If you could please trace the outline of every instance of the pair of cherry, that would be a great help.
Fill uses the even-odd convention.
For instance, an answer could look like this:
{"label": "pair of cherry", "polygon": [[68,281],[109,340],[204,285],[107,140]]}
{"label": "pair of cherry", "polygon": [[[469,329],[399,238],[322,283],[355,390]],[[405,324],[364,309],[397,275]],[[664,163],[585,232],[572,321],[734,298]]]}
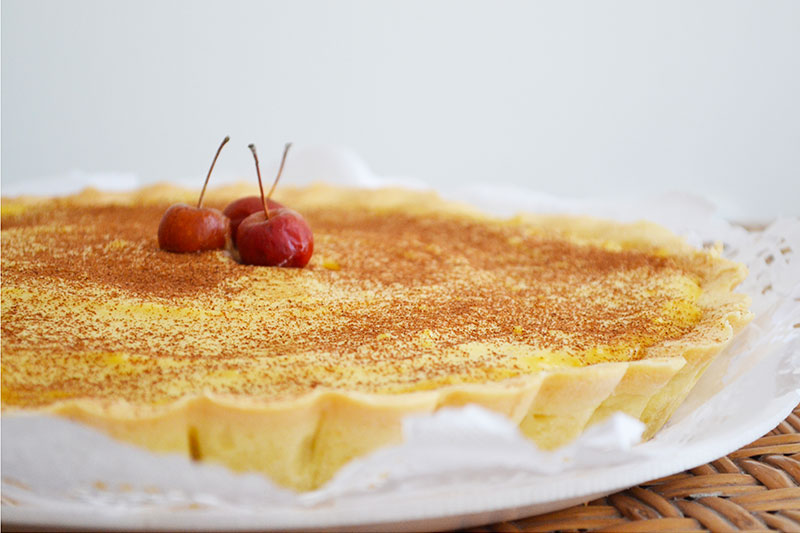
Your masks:
{"label": "pair of cherry", "polygon": [[195,207],[185,204],[175,204],[169,207],[162,217],[158,230],[158,242],[161,249],[172,252],[185,253],[210,250],[225,249],[229,240],[237,249],[242,263],[253,265],[295,267],[303,267],[308,263],[313,252],[313,236],[309,226],[301,215],[270,198],[280,178],[291,143],[286,145],[279,170],[269,193],[265,196],[260,173],[258,158],[254,144],[248,145],[254,156],[261,196],[242,197],[229,204],[222,212],[216,209],[202,207],[203,198],[210,176],[221,150],[230,139],[226,136],[217,150]]}

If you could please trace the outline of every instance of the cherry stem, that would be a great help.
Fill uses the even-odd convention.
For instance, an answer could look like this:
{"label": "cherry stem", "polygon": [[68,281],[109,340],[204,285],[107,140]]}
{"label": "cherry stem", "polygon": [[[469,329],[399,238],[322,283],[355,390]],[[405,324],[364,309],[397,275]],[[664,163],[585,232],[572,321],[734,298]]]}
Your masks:
{"label": "cherry stem", "polygon": [[260,193],[261,197],[262,205],[266,218],[269,219],[269,211],[267,205],[266,199],[264,193],[259,164],[256,148],[254,144],[247,145],[251,151],[254,157],[257,174]]}
{"label": "cherry stem", "polygon": [[282,157],[281,163],[275,179],[271,188],[267,195],[267,199],[269,199],[273,193],[277,185],[282,173],[289,150],[293,144],[290,142],[286,143]]}
{"label": "cherry stem", "polygon": [[253,144],[247,145],[253,154],[255,162],[259,186],[263,210],[267,219],[270,219],[270,213],[268,207],[267,201],[271,196],[274,191],[281,176],[284,167],[288,152],[292,144],[288,142],[285,146],[280,166],[276,177],[268,194],[265,197],[260,171],[259,162],[255,145]]}
{"label": "cherry stem", "polygon": [[230,136],[226,136],[223,140],[218,148],[210,167],[202,189],[197,203],[197,208],[202,207],[202,203],[205,192],[213,169],[222,149],[225,145],[230,140]]}

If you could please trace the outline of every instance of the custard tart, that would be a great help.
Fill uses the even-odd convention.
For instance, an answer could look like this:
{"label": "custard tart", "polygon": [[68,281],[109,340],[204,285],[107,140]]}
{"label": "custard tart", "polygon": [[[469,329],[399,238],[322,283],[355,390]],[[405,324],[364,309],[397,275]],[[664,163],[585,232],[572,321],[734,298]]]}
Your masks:
{"label": "custard tart", "polygon": [[[649,438],[662,426],[720,350],[750,318],[748,297],[733,290],[746,274],[745,267],[721,257],[719,248],[695,249],[661,226],[645,222],[626,224],[580,217],[523,215],[508,219],[493,218],[474,208],[444,201],[433,193],[393,189],[366,190],[320,185],[281,191],[278,200],[303,214],[314,232],[315,252],[305,269],[240,265],[227,250],[182,255],[159,250],[156,235],[160,217],[170,203],[195,197],[195,192],[160,184],[131,193],[111,194],[90,190],[69,197],[3,199],[2,208],[2,415],[26,412],[54,413],[94,426],[122,440],[160,452],[177,452],[239,471],[259,471],[280,485],[304,491],[319,487],[349,460],[401,439],[401,421],[409,414],[431,412],[443,407],[476,404],[505,415],[541,448],[551,449],[571,441],[587,427],[619,410],[643,421]],[[208,193],[205,204],[219,208],[254,190],[231,185]]]}

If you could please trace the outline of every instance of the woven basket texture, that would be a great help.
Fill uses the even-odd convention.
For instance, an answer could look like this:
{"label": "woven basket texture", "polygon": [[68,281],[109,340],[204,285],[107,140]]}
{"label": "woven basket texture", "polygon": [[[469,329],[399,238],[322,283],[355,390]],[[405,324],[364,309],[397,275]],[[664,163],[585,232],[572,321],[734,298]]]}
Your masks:
{"label": "woven basket texture", "polygon": [[727,456],[684,472],[651,481],[591,502],[548,514],[472,529],[471,532],[572,532],[579,531],[650,532],[709,531],[717,532],[740,531],[773,531],[800,532],[800,404],[791,415],[767,435]]}

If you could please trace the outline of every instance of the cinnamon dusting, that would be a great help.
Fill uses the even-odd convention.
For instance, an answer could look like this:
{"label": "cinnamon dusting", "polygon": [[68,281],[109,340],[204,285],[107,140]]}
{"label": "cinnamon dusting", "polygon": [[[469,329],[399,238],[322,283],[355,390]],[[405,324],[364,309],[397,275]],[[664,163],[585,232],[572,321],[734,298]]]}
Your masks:
{"label": "cinnamon dusting", "polygon": [[[270,398],[292,397],[318,387],[391,392],[422,389],[447,383],[496,381],[563,364],[578,366],[606,360],[628,360],[646,357],[648,346],[689,335],[700,316],[698,283],[703,281],[685,257],[663,256],[648,249],[615,250],[573,242],[543,228],[467,216],[353,208],[345,204],[297,206],[314,230],[316,254],[303,270],[241,266],[224,253],[174,254],[158,250],[155,231],[166,204],[91,206],[56,200],[3,219],[2,378],[3,406],[41,406],[69,397],[155,405],[202,392]],[[207,205],[222,208],[225,204],[208,196]]]}

